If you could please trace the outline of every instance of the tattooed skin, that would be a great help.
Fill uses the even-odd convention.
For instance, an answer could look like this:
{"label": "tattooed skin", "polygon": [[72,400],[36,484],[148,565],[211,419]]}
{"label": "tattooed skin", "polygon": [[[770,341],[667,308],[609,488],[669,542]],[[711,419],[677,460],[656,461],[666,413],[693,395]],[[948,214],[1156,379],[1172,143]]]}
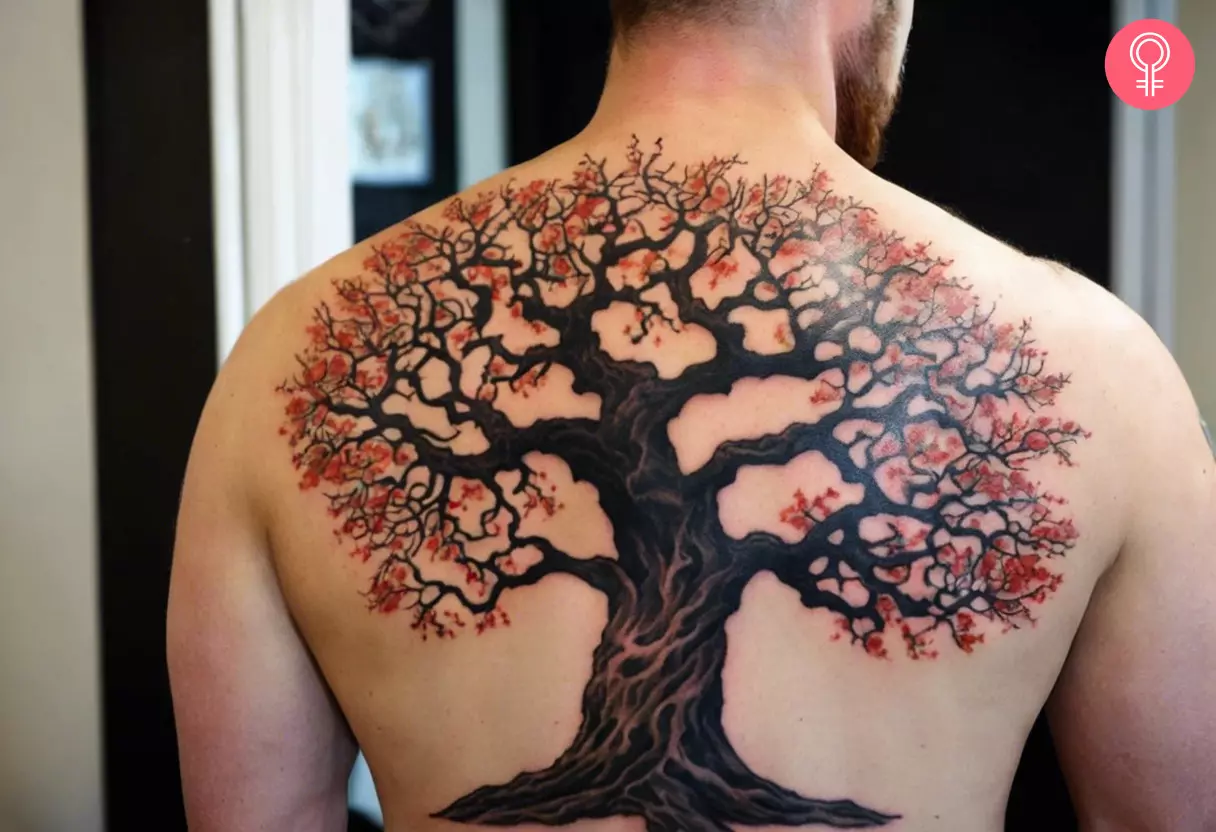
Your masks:
{"label": "tattooed skin", "polygon": [[[636,815],[652,830],[727,830],[728,825],[870,827],[898,818],[898,809],[804,796],[754,773],[735,751],[722,726],[726,626],[751,579],[766,570],[837,621],[836,635],[875,660],[932,660],[945,648],[970,653],[995,634],[1025,625],[1062,582],[1057,565],[1079,536],[1059,497],[1041,488],[1029,471],[1038,459],[1072,465],[1070,451],[1088,433],[1054,409],[1069,377],[1051,371],[1026,322],[1001,322],[942,258],[882,227],[874,211],[835,190],[822,170],[803,181],[775,175],[748,182],[738,157],[678,166],[634,141],[621,164],[587,157],[568,180],[535,182],[448,203],[441,226],[407,223],[316,311],[296,376],[281,387],[301,489],[321,491],[352,556],[369,571],[365,599],[372,611],[402,616],[422,639],[443,640],[510,626],[506,592],[562,572],[606,595],[608,618],[582,699],[582,724],[571,746],[549,768],[476,789],[435,814],[450,820],[488,825],[567,824],[582,819]],[[746,400],[771,386],[787,405],[757,414],[759,430],[686,427],[690,409]],[[736,527],[722,507],[767,485],[778,470],[793,471],[806,486],[785,491],[761,528]],[[575,551],[545,533],[546,523],[576,510],[611,524],[612,552]]]}

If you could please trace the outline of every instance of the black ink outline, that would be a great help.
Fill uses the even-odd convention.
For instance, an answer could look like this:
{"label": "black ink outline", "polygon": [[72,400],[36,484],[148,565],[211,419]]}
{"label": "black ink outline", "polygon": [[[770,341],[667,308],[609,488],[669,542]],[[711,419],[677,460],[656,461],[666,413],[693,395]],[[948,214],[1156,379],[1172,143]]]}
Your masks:
{"label": "black ink outline", "polygon": [[[571,747],[549,768],[475,790],[435,816],[485,825],[564,824],[587,818],[636,814],[653,830],[726,830],[729,824],[852,828],[882,825],[897,817],[844,800],[811,800],[756,775],[735,753],[721,726],[725,628],[751,578],[766,570],[797,591],[804,606],[835,612],[845,633],[872,655],[887,656],[881,636],[896,625],[911,658],[933,657],[929,639],[940,627],[967,653],[984,638],[978,623],[1016,628],[1061,581],[1044,563],[1072,548],[1076,531],[1051,508],[1063,502],[1027,479],[1026,464],[1047,455],[1071,465],[1070,447],[1087,433],[1073,422],[1043,415],[1069,378],[1050,374],[1026,324],[999,326],[943,260],[877,226],[874,211],[833,191],[819,170],[809,180],[731,178],[742,163],[736,156],[680,168],[633,142],[621,170],[610,174],[606,161],[586,158],[570,181],[535,182],[449,203],[442,228],[413,223],[368,259],[365,275],[337,282],[338,301],[318,308],[299,374],[286,385],[291,438],[306,489],[326,483],[330,509],[364,560],[379,559],[367,598],[374,610],[409,610],[424,638],[509,624],[500,595],[558,572],[578,577],[608,597],[609,618],[583,698],[583,723]],[[693,397],[727,393],[742,379],[776,376],[819,382],[820,395],[839,406],[813,423],[794,423],[776,435],[724,442],[698,470],[683,473],[666,429]],[[782,517],[806,535],[795,545],[763,531],[733,540],[717,520],[717,496],[746,466],[780,465],[811,449],[821,453],[866,494],[858,505],[832,505],[835,494],[797,495]],[[560,455],[577,481],[592,483],[614,531],[616,557],[575,558],[521,527],[530,511],[560,512],[559,498],[524,460],[531,452]],[[615,302],[635,307],[634,343],[692,326],[712,334],[717,353],[674,378],[661,378],[651,363],[612,360],[591,327],[592,316]],[[600,418],[551,418],[518,428],[494,404],[505,389],[525,392],[542,385],[557,365],[573,372],[575,393],[599,396]],[[744,308],[788,313],[788,352],[762,356],[744,347],[745,330],[729,314]],[[742,292],[709,308],[693,289],[692,278],[706,268],[729,272],[740,246],[760,265]],[[485,329],[497,308],[557,337],[517,353]],[[425,427],[387,405],[401,395],[442,414],[443,427]],[[650,259],[634,281],[610,279],[610,269],[640,254]],[[465,583],[431,577],[426,564],[437,559],[465,569]],[[482,453],[457,453],[451,447],[467,429],[485,438]],[[488,504],[473,522],[456,515],[474,491]],[[862,536],[863,519],[893,518],[881,540]],[[864,603],[847,603],[838,588],[853,579],[866,590]],[[534,565],[516,569],[511,555],[527,547],[540,554]],[[902,474],[887,470],[877,447],[894,446]],[[926,570],[920,598],[905,593],[917,564]],[[845,422],[878,424],[876,435],[842,433]],[[803,256],[800,268],[774,273],[774,259]],[[508,543],[479,558],[471,548],[505,536]],[[691,256],[668,259],[674,243],[691,238]],[[576,289],[565,305],[546,301],[553,289]],[[875,406],[859,404],[885,387],[891,400]],[[893,494],[879,486],[880,475],[898,478]],[[825,342],[839,347],[829,358],[814,357]],[[670,292],[671,304],[648,293],[660,285]],[[526,248],[502,242],[511,234],[527,241]],[[849,338],[865,332],[878,347]],[[424,376],[442,379],[429,393]]]}

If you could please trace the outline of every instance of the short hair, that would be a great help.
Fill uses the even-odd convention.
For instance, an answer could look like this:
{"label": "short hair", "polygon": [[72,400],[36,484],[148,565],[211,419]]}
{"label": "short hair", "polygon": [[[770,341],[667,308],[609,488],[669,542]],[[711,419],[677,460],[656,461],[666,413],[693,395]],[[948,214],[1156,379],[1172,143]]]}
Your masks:
{"label": "short hair", "polygon": [[728,25],[745,23],[776,6],[783,4],[783,0],[610,0],[610,5],[614,35],[618,39],[626,37],[656,22],[678,23],[683,22],[722,24]]}

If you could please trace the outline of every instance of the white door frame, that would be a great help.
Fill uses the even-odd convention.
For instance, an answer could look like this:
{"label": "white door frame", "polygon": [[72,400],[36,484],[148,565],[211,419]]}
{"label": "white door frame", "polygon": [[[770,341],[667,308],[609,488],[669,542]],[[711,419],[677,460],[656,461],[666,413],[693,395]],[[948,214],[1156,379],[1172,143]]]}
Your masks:
{"label": "white door frame", "polygon": [[[1111,287],[1117,295],[1145,318],[1168,348],[1174,347],[1175,236],[1176,164],[1175,113],[1172,107],[1154,111],[1141,111],[1122,103],[1113,97],[1112,201],[1112,266]],[[1154,18],[1177,24],[1177,0],[1114,0],[1115,31],[1137,19]]]}
{"label": "white door frame", "polygon": [[[213,171],[219,358],[226,357],[247,321],[279,288],[353,244],[353,208],[349,167],[347,79],[350,54],[350,0],[210,0],[211,84],[213,124]],[[507,160],[505,0],[456,0],[455,27],[458,183],[461,189],[502,170]]]}
{"label": "white door frame", "polygon": [[210,0],[210,15],[217,284],[220,358],[227,354],[246,322],[279,288],[352,245],[353,209],[348,159],[347,78],[349,59],[349,0]]}
{"label": "white door frame", "polygon": [[457,176],[459,189],[464,190],[479,181],[502,171],[507,166],[507,107],[506,0],[456,0],[455,17]]}
{"label": "white door frame", "polygon": [[248,318],[245,290],[244,212],[240,54],[239,0],[209,0],[210,81],[212,138],[213,225],[214,234],[217,306],[218,357],[221,363],[230,352]]}

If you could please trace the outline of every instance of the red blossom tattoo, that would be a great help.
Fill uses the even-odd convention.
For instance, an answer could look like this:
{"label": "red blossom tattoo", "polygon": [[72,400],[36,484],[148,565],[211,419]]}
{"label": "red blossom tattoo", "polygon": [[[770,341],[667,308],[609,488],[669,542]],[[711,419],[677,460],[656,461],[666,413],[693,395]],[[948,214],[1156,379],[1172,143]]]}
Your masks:
{"label": "red blossom tattoo", "polygon": [[[587,157],[569,180],[531,182],[448,202],[441,225],[407,222],[316,310],[296,374],[281,387],[301,490],[323,492],[339,538],[369,571],[366,602],[378,612],[403,614],[424,639],[509,627],[504,594],[561,572],[581,579],[608,597],[609,616],[583,699],[583,724],[572,746],[550,767],[472,792],[437,814],[450,820],[488,824],[560,824],[609,815],[642,816],[650,830],[722,830],[735,825],[874,827],[897,817],[847,800],[809,799],[754,773],[735,753],[721,726],[725,625],[751,579],[765,570],[796,591],[805,607],[834,616],[834,636],[879,659],[933,659],[949,644],[968,654],[1001,632],[1027,624],[1064,580],[1058,564],[1078,540],[1064,498],[1042,487],[1032,472],[1043,460],[1069,466],[1086,430],[1056,410],[1069,376],[1051,370],[1029,322],[1001,321],[944,258],[880,225],[876,212],[836,190],[823,170],[804,180],[775,175],[747,182],[735,156],[680,167],[634,142],[619,169]],[[670,430],[691,404],[738,395],[745,385],[776,381],[798,391],[801,415],[763,414],[774,422],[758,435],[724,434],[698,451],[675,447]],[[735,529],[722,516],[719,500],[753,476],[806,464],[822,473],[786,495],[767,528]],[[588,499],[611,527],[614,552],[578,552],[546,530],[548,521],[589,513]]]}

